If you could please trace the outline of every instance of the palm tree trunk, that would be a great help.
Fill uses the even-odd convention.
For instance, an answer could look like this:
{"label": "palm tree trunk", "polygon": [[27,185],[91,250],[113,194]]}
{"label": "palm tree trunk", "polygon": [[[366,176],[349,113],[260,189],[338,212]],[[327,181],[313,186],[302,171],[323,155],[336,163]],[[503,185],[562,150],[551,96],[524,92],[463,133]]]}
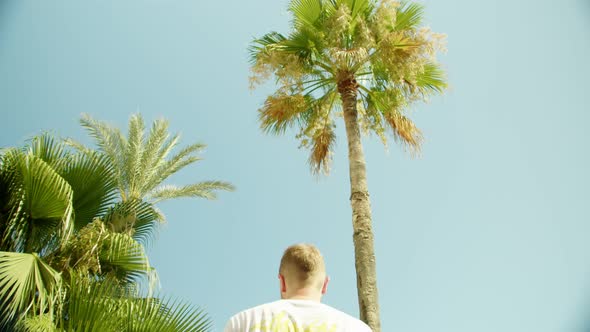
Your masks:
{"label": "palm tree trunk", "polygon": [[338,89],[343,105],[343,110],[347,136],[349,157],[349,167],[351,190],[350,200],[352,209],[353,237],[355,253],[355,263],[357,278],[357,288],[359,304],[360,319],[369,325],[373,332],[381,332],[379,313],[378,296],[376,277],[376,267],[374,250],[370,203],[366,175],[366,164],[362,146],[357,113],[357,84],[353,77],[339,81]]}

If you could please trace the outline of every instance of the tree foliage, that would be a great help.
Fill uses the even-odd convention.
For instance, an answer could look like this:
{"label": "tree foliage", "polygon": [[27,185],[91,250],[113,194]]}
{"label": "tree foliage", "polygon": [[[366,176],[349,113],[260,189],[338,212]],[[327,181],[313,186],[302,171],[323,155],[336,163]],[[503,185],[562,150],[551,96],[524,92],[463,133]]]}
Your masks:
{"label": "tree foliage", "polygon": [[[144,122],[139,114],[130,118],[128,138],[118,129],[85,115],[81,121],[96,140],[99,149],[88,148],[71,140],[60,140],[47,133],[32,138],[24,148],[9,148],[0,152],[0,330],[37,331],[208,331],[211,323],[203,311],[183,302],[153,297],[156,272],[150,264],[144,248],[164,218],[155,204],[163,200],[181,197],[215,198],[217,190],[233,190],[232,184],[220,181],[207,181],[181,186],[163,185],[164,181],[174,173],[200,159],[196,153],[202,150],[203,144],[192,144],[171,156],[172,151],[179,143],[179,135],[169,136],[167,120],[155,121],[148,136],[144,137]],[[138,290],[147,288],[147,294]]]}
{"label": "tree foliage", "polygon": [[251,87],[255,86],[274,76],[278,86],[275,93],[269,96],[259,111],[260,127],[267,133],[283,134],[288,127],[298,127],[297,137],[303,146],[310,149],[310,166],[314,172],[329,171],[329,164],[336,139],[334,128],[336,124],[335,118],[343,113],[339,87],[352,84],[359,97],[357,107],[361,129],[366,133],[372,132],[379,136],[383,142],[387,142],[387,132],[412,152],[419,152],[423,139],[422,133],[408,116],[409,105],[417,101],[427,101],[431,95],[441,93],[447,86],[444,73],[436,58],[436,53],[445,49],[445,36],[422,26],[424,8],[420,4],[385,0],[377,2],[372,0],[292,0],[289,8],[293,18],[291,31],[288,35],[272,32],[254,40],[250,48],[252,68]]}

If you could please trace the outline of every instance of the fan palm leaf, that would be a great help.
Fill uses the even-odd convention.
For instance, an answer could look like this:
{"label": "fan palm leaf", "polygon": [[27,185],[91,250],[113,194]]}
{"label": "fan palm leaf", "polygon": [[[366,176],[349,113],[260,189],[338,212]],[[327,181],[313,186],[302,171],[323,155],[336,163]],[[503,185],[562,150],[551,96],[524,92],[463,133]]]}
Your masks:
{"label": "fan palm leaf", "polygon": [[137,291],[122,288],[116,284],[105,282],[92,282],[85,279],[75,278],[72,280],[70,301],[68,308],[68,318],[65,324],[65,330],[78,332],[105,331],[148,332],[173,332],[180,331],[203,332],[210,330],[211,322],[202,310],[176,300],[141,297]]}
{"label": "fan palm leaf", "polygon": [[418,3],[409,2],[398,5],[397,11],[395,17],[395,21],[394,30],[400,31],[405,30],[414,29],[418,27],[422,22],[424,14],[424,6]]}
{"label": "fan palm leaf", "polygon": [[102,273],[113,273],[117,280],[122,280],[126,282],[135,282],[142,278],[150,278],[155,270],[151,267],[143,246],[127,234],[115,233],[110,233],[103,243],[102,248],[99,254],[99,258],[102,266]]}
{"label": "fan palm leaf", "polygon": [[3,159],[2,171],[10,175],[10,202],[11,210],[6,219],[6,227],[2,240],[4,248],[16,251],[39,252],[50,244],[57,245],[65,243],[71,234],[73,227],[73,192],[71,187],[50,165],[40,158],[32,154],[13,149],[6,152]]}
{"label": "fan palm leaf", "polygon": [[116,185],[116,181],[113,176],[113,170],[111,166],[103,155],[93,152],[87,153],[78,153],[69,157],[65,160],[65,164],[60,171],[61,176],[70,184],[73,191],[73,206],[75,213],[74,225],[76,230],[78,230],[90,223],[97,217],[105,214],[110,206],[114,203],[117,196]]}
{"label": "fan palm leaf", "polygon": [[60,274],[40,259],[36,254],[8,252],[0,252],[0,326],[10,324],[14,319],[23,317],[30,312],[36,314],[48,313],[50,316],[54,314],[55,307],[59,302],[62,292],[61,278]]}
{"label": "fan palm leaf", "polygon": [[50,133],[45,132],[43,134],[33,137],[27,147],[22,151],[27,151],[41,159],[51,166],[54,169],[58,167],[68,155],[68,152],[63,144],[57,140]]}

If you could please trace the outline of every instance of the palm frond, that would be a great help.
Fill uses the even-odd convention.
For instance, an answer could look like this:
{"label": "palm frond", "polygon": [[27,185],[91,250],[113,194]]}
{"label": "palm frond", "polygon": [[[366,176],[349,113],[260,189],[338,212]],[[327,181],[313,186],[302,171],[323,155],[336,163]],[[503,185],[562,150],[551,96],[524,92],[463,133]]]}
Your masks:
{"label": "palm frond", "polygon": [[125,163],[124,160],[125,156],[125,152],[124,148],[127,144],[126,140],[122,135],[119,130],[112,127],[103,122],[94,119],[86,114],[82,114],[82,118],[80,120],[81,125],[89,132],[90,136],[94,138],[99,148],[109,159],[112,165],[114,166],[115,176],[121,194],[124,195],[126,190],[126,186],[124,180],[124,176],[123,172]]}
{"label": "palm frond", "polygon": [[120,288],[117,283],[111,282],[108,279],[102,282],[93,281],[84,276],[79,276],[73,275],[70,282],[69,300],[67,308],[67,318],[64,322],[63,330],[70,332],[123,331],[124,321],[123,322],[121,311],[125,306],[116,300],[120,292]]}
{"label": "palm frond", "polygon": [[10,323],[13,319],[23,317],[29,312],[37,314],[47,313],[52,316],[56,307],[59,303],[62,292],[61,278],[60,274],[44,262],[35,254],[8,252],[0,252],[0,326]]}
{"label": "palm frond", "polygon": [[146,169],[144,173],[144,180],[141,189],[143,195],[159,184],[162,180],[160,177],[160,173],[162,169],[168,162],[167,157],[178,144],[180,140],[180,134],[176,134],[165,141],[162,145],[160,149],[156,151],[156,153],[152,156],[153,151],[148,153],[147,149],[145,153],[150,155],[145,158],[154,158],[151,162],[151,168],[147,166],[151,161],[146,161]]}
{"label": "palm frond", "polygon": [[29,316],[25,317],[19,321],[16,325],[16,332],[59,332],[53,321],[53,317],[44,313],[39,315]]}
{"label": "palm frond", "polygon": [[407,2],[401,5],[397,10],[394,28],[394,30],[399,31],[413,29],[417,28],[422,22],[424,13],[424,6],[420,4],[413,2]]}
{"label": "palm frond", "polygon": [[307,109],[308,107],[306,98],[300,94],[289,95],[287,94],[279,93],[268,97],[263,107],[259,111],[259,117],[261,129],[267,133],[278,134],[283,134],[286,130],[288,128],[294,124],[299,114]]}
{"label": "palm frond", "polygon": [[216,191],[222,190],[227,191],[232,191],[236,188],[229,183],[220,181],[205,181],[194,184],[178,187],[180,186],[164,185],[157,188],[149,195],[154,204],[165,200],[184,197],[196,197],[208,199],[216,199]]}
{"label": "palm frond", "polygon": [[9,241],[13,243],[11,250],[18,251],[40,251],[56,238],[60,244],[67,241],[73,229],[73,192],[70,185],[54,170],[46,162],[32,154],[26,154],[14,149],[4,154],[4,161],[11,165],[14,178],[12,184],[13,188],[11,200],[12,208],[7,222],[3,242]]}
{"label": "palm frond", "polygon": [[197,161],[201,160],[201,158],[195,155],[206,147],[206,145],[199,143],[192,144],[184,148],[171,158],[163,163],[157,168],[149,179],[147,179],[143,188],[143,192],[146,193],[152,190],[169,177],[185,167]]}
{"label": "palm frond", "polygon": [[125,166],[124,170],[128,189],[127,198],[141,198],[141,193],[139,189],[141,187],[143,174],[141,173],[142,165],[142,160],[144,152],[144,134],[145,126],[144,121],[141,115],[139,113],[131,115],[129,122],[129,125],[127,143],[124,150],[124,154]]}
{"label": "palm frond", "polygon": [[150,203],[140,200],[130,200],[118,203],[114,206],[101,218],[105,224],[109,225],[114,232],[131,234],[134,239],[144,243],[148,243],[153,239],[157,227],[165,222],[164,216]]}
{"label": "palm frond", "polygon": [[309,26],[313,27],[322,14],[322,0],[292,0],[290,4],[289,9],[293,14],[294,18],[294,26]]}
{"label": "palm frond", "polygon": [[168,129],[169,125],[168,121],[162,119],[154,121],[150,130],[140,162],[141,167],[139,172],[144,180],[142,181],[141,186],[138,190],[142,195],[146,193],[146,185],[160,166],[165,162],[166,157],[176,145],[179,139],[179,135],[176,135],[169,139]]}
{"label": "palm frond", "polygon": [[428,63],[424,66],[423,71],[419,72],[416,78],[416,86],[421,90],[423,94],[428,94],[437,92],[442,93],[447,87],[444,71],[440,67],[437,63]]}
{"label": "palm frond", "polygon": [[393,130],[394,138],[399,142],[410,148],[411,152],[416,154],[420,152],[421,146],[423,141],[423,137],[422,133],[415,125],[410,119],[396,111],[391,111],[384,114],[385,119],[392,129]]}
{"label": "palm frond", "polygon": [[281,34],[277,32],[271,32],[266,34],[260,38],[254,39],[248,49],[250,56],[250,62],[253,66],[257,62],[258,58],[263,54],[270,48],[275,48],[280,46],[281,42],[282,42],[288,39]]}
{"label": "palm frond", "polygon": [[[310,28],[303,27],[295,31],[276,48],[289,53],[297,55],[298,59],[300,60],[311,68],[315,65],[321,65],[321,54],[324,49],[324,42],[322,36],[322,34],[315,30]],[[324,68],[326,71],[330,67],[324,64]]]}
{"label": "palm frond", "polygon": [[40,135],[33,137],[30,141],[29,145],[29,149],[30,153],[36,156],[41,159],[54,168],[68,155],[62,142],[58,142],[53,136],[48,133],[44,133]]}
{"label": "palm frond", "polygon": [[82,277],[72,278],[70,303],[68,309],[65,330],[80,332],[109,331],[148,332],[175,332],[179,331],[202,332],[210,331],[211,321],[204,312],[200,309],[176,300],[147,297],[141,297],[137,291],[122,288],[108,279],[101,282],[92,281]]}
{"label": "palm frond", "polygon": [[210,320],[203,310],[181,301],[169,299],[146,298],[133,301],[127,301],[127,316],[132,318],[126,320],[127,324],[127,330],[135,332],[147,331],[170,332],[182,331],[193,332],[203,332],[210,331],[212,325]]}
{"label": "palm frond", "polygon": [[[364,89],[364,92],[368,95],[365,99],[367,103],[367,111],[372,113],[376,117],[379,113],[392,130],[393,137],[398,142],[409,148],[412,153],[417,154],[419,153],[423,139],[422,133],[409,118],[402,114],[401,111],[405,106],[406,101],[402,93],[398,90],[392,89],[380,90],[376,88],[372,90]],[[374,121],[381,121],[376,119]]]}
{"label": "palm frond", "polygon": [[340,2],[345,4],[350,9],[352,18],[356,18],[359,14],[365,14],[365,15],[369,14],[374,7],[374,2],[370,0],[337,0],[337,2]]}
{"label": "palm frond", "polygon": [[311,154],[309,159],[309,163],[313,174],[318,174],[323,171],[323,172],[328,175],[330,166],[331,156],[336,141],[336,137],[334,132],[332,123],[328,123],[323,127],[315,131],[315,132],[312,138]]}
{"label": "palm frond", "polygon": [[78,230],[94,220],[94,218],[102,215],[106,212],[109,206],[113,204],[117,194],[116,181],[113,168],[105,156],[93,151],[88,151],[75,154],[68,158],[64,169],[60,172],[62,176],[70,185],[73,191],[73,206],[75,214],[74,223],[76,231]]}
{"label": "palm frond", "polygon": [[126,234],[116,233],[110,233],[103,243],[99,256],[102,268],[102,273],[112,273],[116,276],[117,280],[122,280],[128,282],[132,282],[155,275],[145,252],[144,247],[130,236]]}

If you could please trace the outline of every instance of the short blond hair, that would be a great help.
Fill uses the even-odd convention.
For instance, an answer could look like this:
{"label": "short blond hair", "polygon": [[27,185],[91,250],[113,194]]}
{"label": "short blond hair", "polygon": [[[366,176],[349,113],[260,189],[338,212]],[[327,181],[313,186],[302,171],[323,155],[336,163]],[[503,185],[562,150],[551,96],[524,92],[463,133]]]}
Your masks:
{"label": "short blond hair", "polygon": [[302,243],[290,246],[284,251],[279,268],[279,273],[284,276],[293,276],[297,283],[302,286],[307,286],[318,281],[318,276],[324,278],[325,274],[325,265],[324,260],[319,250],[314,245]]}

